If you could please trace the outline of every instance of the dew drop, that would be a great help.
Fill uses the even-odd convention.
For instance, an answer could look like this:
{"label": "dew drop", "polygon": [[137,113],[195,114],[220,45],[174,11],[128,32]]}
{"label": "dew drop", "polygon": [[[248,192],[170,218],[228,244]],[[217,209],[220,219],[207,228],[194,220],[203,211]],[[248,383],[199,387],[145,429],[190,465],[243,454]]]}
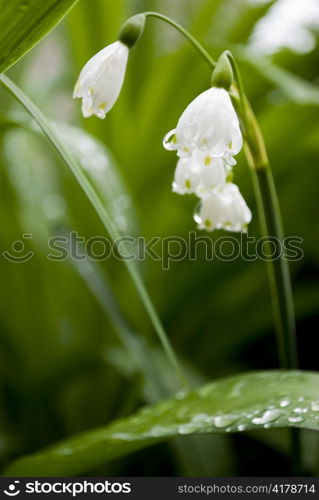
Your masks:
{"label": "dew drop", "polygon": [[311,405],[311,409],[314,411],[319,412],[319,400],[312,402]]}
{"label": "dew drop", "polygon": [[159,437],[166,436],[167,434],[167,429],[164,427],[160,426],[156,426],[152,428],[149,434],[153,437]]}
{"label": "dew drop", "polygon": [[206,414],[197,414],[192,418],[192,422],[195,423],[201,423],[199,424],[208,423],[214,423],[214,418]]}
{"label": "dew drop", "polygon": [[289,417],[288,420],[289,422],[294,423],[298,423],[303,421],[305,419],[301,416],[296,416],[298,417]]}
{"label": "dew drop", "polygon": [[184,435],[191,434],[198,431],[200,427],[199,426],[198,424],[183,424],[185,425],[180,425],[178,428],[178,433]]}
{"label": "dew drop", "polygon": [[231,415],[222,415],[215,417],[214,422],[215,427],[220,428],[224,428],[228,427],[238,420],[239,417],[237,415],[233,415],[229,414]]}
{"label": "dew drop", "polygon": [[193,216],[194,221],[198,224],[202,224],[202,219],[200,215],[200,212],[202,204],[201,202],[198,202],[196,206],[195,207],[194,211]]}
{"label": "dew drop", "polygon": [[284,408],[285,407],[289,406],[291,403],[289,399],[287,398],[283,399],[280,402],[280,407]]}
{"label": "dew drop", "polygon": [[176,138],[176,133],[175,135],[176,129],[172,130],[166,134],[163,140],[163,145],[165,149],[171,151],[177,149],[176,146],[177,139]]}
{"label": "dew drop", "polygon": [[257,425],[262,425],[273,421],[278,419],[282,414],[281,411],[274,409],[270,410],[268,410],[260,417],[256,417],[252,419],[252,422]]}
{"label": "dew drop", "polygon": [[240,424],[239,426],[238,424],[237,430],[241,432],[245,430],[246,430],[247,426],[246,424]]}
{"label": "dew drop", "polygon": [[298,408],[300,407],[296,408],[295,407],[294,412],[300,414],[307,413],[308,411],[308,409],[306,408]]}

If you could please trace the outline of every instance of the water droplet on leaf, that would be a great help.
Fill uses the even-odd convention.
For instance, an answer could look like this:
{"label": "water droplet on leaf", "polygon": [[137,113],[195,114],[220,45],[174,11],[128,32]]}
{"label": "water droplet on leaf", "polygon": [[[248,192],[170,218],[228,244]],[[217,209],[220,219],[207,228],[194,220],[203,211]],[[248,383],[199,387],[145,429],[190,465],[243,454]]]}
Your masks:
{"label": "water droplet on leaf", "polygon": [[215,417],[214,422],[215,427],[220,428],[224,428],[228,427],[238,420],[239,418],[239,416],[229,414],[231,415],[222,415]]}
{"label": "water droplet on leaf", "polygon": [[255,425],[261,425],[277,420],[282,414],[282,412],[278,410],[274,409],[270,410],[267,410],[262,416],[253,418],[252,421]]}

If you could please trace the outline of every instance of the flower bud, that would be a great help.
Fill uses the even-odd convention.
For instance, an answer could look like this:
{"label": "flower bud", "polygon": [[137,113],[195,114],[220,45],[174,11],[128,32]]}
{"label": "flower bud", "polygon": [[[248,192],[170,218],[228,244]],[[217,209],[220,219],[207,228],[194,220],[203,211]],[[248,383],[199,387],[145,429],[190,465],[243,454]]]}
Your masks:
{"label": "flower bud", "polygon": [[143,14],[137,14],[128,19],[124,24],[121,29],[118,39],[125,45],[130,48],[137,42],[142,35],[144,30],[146,16]]}
{"label": "flower bud", "polygon": [[225,53],[223,53],[218,60],[212,75],[212,87],[218,87],[226,89],[224,90],[228,90],[232,84],[233,80],[233,71],[229,59]]}

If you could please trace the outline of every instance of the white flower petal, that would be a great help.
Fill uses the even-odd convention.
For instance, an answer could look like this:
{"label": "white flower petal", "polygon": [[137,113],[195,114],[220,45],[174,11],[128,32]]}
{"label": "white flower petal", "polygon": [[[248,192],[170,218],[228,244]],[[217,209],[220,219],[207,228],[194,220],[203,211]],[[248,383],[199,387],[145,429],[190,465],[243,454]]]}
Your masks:
{"label": "white flower petal", "polygon": [[[235,155],[242,149],[242,135],[240,130],[238,118],[231,101],[229,94],[225,89],[213,87],[200,94],[190,103],[181,116],[178,122],[175,132],[174,141],[169,142],[169,150],[176,150],[180,157],[191,156],[194,150],[206,152],[214,156],[223,156],[229,154]],[[167,147],[167,136],[165,140],[165,147]]]}
{"label": "white flower petal", "polygon": [[106,113],[112,108],[118,97],[121,90],[124,79],[129,51],[128,47],[121,42],[117,41],[106,47],[92,57],[83,68],[81,72],[73,94],[73,98],[82,98],[82,111],[84,118],[94,114],[100,118],[104,118]]}
{"label": "white flower petal", "polygon": [[225,162],[222,158],[214,157],[206,156],[204,165],[201,169],[200,182],[199,189],[197,193],[204,190],[208,191],[224,185],[226,181],[228,173],[228,169]]}
{"label": "white flower petal", "polygon": [[241,232],[246,231],[247,227],[252,217],[251,212],[247,205],[238,188],[234,183],[226,183],[224,187],[207,193],[202,197],[199,209],[194,218],[197,223],[199,228],[211,231],[215,229],[223,229],[229,231]]}
{"label": "white flower petal", "polygon": [[200,178],[200,169],[194,158],[181,158],[178,162],[176,168],[174,178],[173,186],[173,191],[179,194],[188,194],[195,193],[199,186]]}
{"label": "white flower petal", "polygon": [[212,190],[225,184],[230,168],[230,167],[226,160],[220,157],[214,157],[200,151],[196,150],[190,158],[180,158],[176,167],[173,185],[173,191],[180,194],[195,193],[200,196],[207,191]]}

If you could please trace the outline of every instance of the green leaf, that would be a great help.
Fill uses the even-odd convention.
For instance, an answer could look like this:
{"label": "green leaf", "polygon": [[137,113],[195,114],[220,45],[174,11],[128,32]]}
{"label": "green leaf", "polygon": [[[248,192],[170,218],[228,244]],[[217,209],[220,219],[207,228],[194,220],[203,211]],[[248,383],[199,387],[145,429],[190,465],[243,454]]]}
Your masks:
{"label": "green leaf", "polygon": [[206,433],[240,432],[245,430],[284,427],[295,427],[319,430],[319,374],[311,372],[291,371],[270,371],[238,375],[209,384],[195,391],[185,393],[152,407],[147,407],[130,417],[116,422],[104,427],[75,436],[39,453],[19,459],[6,469],[5,476],[70,476],[84,473],[110,460],[126,455],[131,452],[177,436]]}
{"label": "green leaf", "polygon": [[78,0],[0,0],[0,72],[5,71],[16,62],[27,52],[58,23],[68,11]]}

